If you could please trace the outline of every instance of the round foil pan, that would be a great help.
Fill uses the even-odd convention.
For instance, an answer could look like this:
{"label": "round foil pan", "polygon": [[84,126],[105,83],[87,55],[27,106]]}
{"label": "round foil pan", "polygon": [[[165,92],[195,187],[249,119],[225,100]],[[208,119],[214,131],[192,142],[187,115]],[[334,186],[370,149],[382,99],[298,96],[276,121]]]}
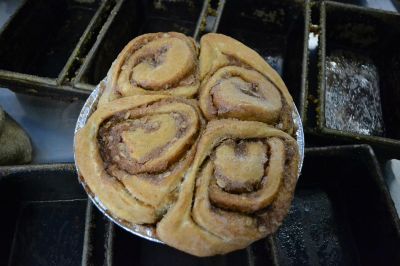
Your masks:
{"label": "round foil pan", "polygon": [[[81,176],[78,168],[76,164],[76,168],[79,180],[94,205],[106,216],[113,222],[131,233],[154,242],[163,243],[156,235],[155,227],[150,225],[136,225],[112,216],[111,214],[98,198],[93,194]],[[105,85],[105,80],[102,80],[92,92],[86,101],[81,111],[76,124],[75,133],[80,129],[84,127],[88,119],[95,110],[96,110],[98,101]],[[296,126],[296,139],[299,147],[300,157],[300,161],[298,167],[300,176],[304,158],[304,135],[301,118],[296,107],[295,108],[292,115]],[[75,145],[75,138],[74,140],[74,147]]]}

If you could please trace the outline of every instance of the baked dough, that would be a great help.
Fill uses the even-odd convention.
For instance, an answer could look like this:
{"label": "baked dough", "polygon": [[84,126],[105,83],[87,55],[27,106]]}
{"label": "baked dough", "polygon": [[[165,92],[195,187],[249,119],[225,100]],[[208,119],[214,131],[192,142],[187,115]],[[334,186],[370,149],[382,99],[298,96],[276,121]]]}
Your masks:
{"label": "baked dough", "polygon": [[201,52],[198,60],[197,49],[192,39],[181,34],[172,32],[148,34],[139,36],[129,43],[120,54],[109,71],[106,88],[101,97],[96,111],[92,114],[87,123],[76,135],[75,149],[76,161],[81,177],[90,193],[97,198],[111,216],[132,225],[144,224],[153,228],[160,240],[173,247],[197,256],[208,256],[225,253],[242,248],[276,231],[290,208],[298,175],[299,155],[298,144],[294,138],[293,101],[282,79],[256,52],[232,38],[219,34],[207,34],[201,38]]}
{"label": "baked dough", "polygon": [[[260,122],[227,119],[209,122],[199,142],[194,161],[181,186],[177,201],[157,225],[157,233],[161,240],[171,246],[197,256],[208,256],[225,253],[246,247],[253,242],[274,232],[282,222],[290,207],[297,179],[299,158],[297,142],[289,135],[279,130]],[[250,173],[244,177],[241,173],[247,169]],[[221,164],[230,165],[226,169],[220,168]],[[234,184],[229,185],[224,179]]]}
{"label": "baked dough", "polygon": [[112,215],[133,224],[153,224],[158,221],[176,198],[178,186],[183,176],[193,159],[196,146],[196,142],[204,123],[195,101],[183,99],[162,95],[144,95],[121,98],[100,107],[92,114],[84,128],[77,132],[75,149],[76,161],[81,177],[85,182],[90,190]]}
{"label": "baked dough", "polygon": [[212,33],[204,35],[201,39],[200,66],[200,73],[201,83],[199,101],[201,109],[208,120],[219,118],[235,118],[243,120],[248,120],[264,122],[274,126],[292,134],[294,130],[294,124],[292,119],[293,105],[293,100],[280,76],[277,73],[262,57],[253,50],[233,38],[221,34]]}
{"label": "baked dough", "polygon": [[161,33],[151,33],[142,35],[130,41],[120,53],[108,72],[105,90],[100,99],[99,105],[106,103],[121,97],[143,94],[163,94],[179,96],[190,97],[197,93],[200,82],[198,78],[198,50],[193,39],[180,33],[173,32]]}

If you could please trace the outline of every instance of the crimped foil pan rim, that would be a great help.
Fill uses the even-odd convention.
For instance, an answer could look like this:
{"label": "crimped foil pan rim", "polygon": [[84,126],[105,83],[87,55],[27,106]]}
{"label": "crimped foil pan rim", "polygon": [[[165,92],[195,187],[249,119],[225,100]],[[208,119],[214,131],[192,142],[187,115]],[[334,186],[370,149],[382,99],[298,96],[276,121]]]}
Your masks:
{"label": "crimped foil pan rim", "polygon": [[[79,179],[79,181],[85,190],[93,204],[109,219],[122,228],[133,234],[154,242],[163,243],[156,235],[155,227],[150,225],[140,225],[132,224],[126,221],[114,217],[108,212],[106,207],[102,203],[92,192],[81,176],[77,165],[75,164],[76,169]],[[106,78],[95,87],[95,88],[87,99],[78,117],[74,133],[74,159],[76,162],[75,154],[76,132],[80,129],[84,127],[88,119],[95,110],[96,110],[97,104],[101,95],[101,87],[105,86]],[[304,139],[304,133],[301,119],[296,106],[293,112],[293,118],[297,128],[296,133],[296,139],[299,147],[300,159],[298,169],[298,178],[300,175],[304,158],[304,148],[305,144]]]}

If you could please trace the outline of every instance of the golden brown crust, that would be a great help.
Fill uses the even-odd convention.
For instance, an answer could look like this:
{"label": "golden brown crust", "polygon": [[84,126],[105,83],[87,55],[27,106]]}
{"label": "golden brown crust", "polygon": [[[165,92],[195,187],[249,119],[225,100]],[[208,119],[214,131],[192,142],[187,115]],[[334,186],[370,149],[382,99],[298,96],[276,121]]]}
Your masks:
{"label": "golden brown crust", "polygon": [[[134,96],[118,99],[111,103],[103,105],[92,114],[84,128],[77,132],[75,150],[77,166],[84,181],[92,192],[113,215],[134,224],[154,223],[173,201],[176,188],[193,158],[197,139],[203,124],[198,108],[194,101],[159,95],[149,96]],[[129,164],[134,167],[127,169],[125,164]],[[168,130],[174,134],[163,134]],[[176,120],[180,116],[186,118]],[[126,163],[122,160],[127,157]],[[147,132],[149,128],[153,132]]]}
{"label": "golden brown crust", "polygon": [[199,63],[200,65],[200,76],[201,80],[205,79],[207,75],[210,75],[223,66],[230,65],[233,58],[251,67],[267,77],[275,86],[281,90],[288,102],[293,102],[290,94],[285,84],[279,75],[259,54],[242,43],[226,35],[214,33],[210,33],[203,36],[200,41],[201,50]]}
{"label": "golden brown crust", "polygon": [[105,90],[99,102],[100,106],[117,98],[145,94],[162,94],[189,97],[191,97],[197,92],[199,85],[197,61],[197,57],[198,53],[196,45],[193,39],[180,33],[174,32],[160,33],[151,33],[142,35],[130,41],[120,53],[110,69],[107,76],[107,82]]}
{"label": "golden brown crust", "polygon": [[[202,36],[199,60],[196,45],[192,39],[182,34],[170,32],[146,34],[133,39],[123,50],[113,64],[108,74],[106,88],[101,97],[97,109],[76,136],[75,150],[77,167],[87,188],[101,203],[112,217],[134,224],[152,225],[158,237],[168,245],[197,256],[208,256],[225,253],[242,248],[276,231],[289,210],[298,176],[299,153],[297,142],[293,139],[294,125],[292,114],[294,106],[291,96],[279,75],[254,51],[243,44],[227,36],[212,33]],[[200,85],[198,101],[176,96],[194,97]],[[208,119],[206,130],[203,115]]]}
{"label": "golden brown crust", "polygon": [[199,61],[200,67],[200,77],[202,81],[200,89],[199,103],[205,117],[209,120],[219,118],[235,118],[243,120],[248,120],[264,122],[274,126],[292,134],[294,125],[291,118],[294,104],[292,99],[284,83],[280,77],[272,67],[259,55],[253,50],[236,40],[222,34],[210,33],[203,36],[200,41],[201,45],[200,57]]}
{"label": "golden brown crust", "polygon": [[[225,119],[209,122],[204,133],[200,139],[195,158],[182,183],[177,201],[175,204],[157,225],[157,233],[161,240],[174,247],[198,256],[208,256],[225,253],[242,248],[276,230],[282,222],[283,218],[288,211],[297,179],[299,155],[296,141],[289,135],[279,130],[260,122]],[[215,161],[213,160],[215,152],[228,139],[236,142],[245,141],[252,143],[263,142],[270,146],[269,151],[265,150],[265,155],[270,154],[265,173],[259,187],[250,192],[237,194],[233,192],[223,191],[230,197],[235,197],[239,199],[228,202],[222,207],[214,204],[210,196],[210,186],[215,178]],[[248,208],[248,203],[253,202],[255,206]],[[246,155],[242,161],[246,164]],[[243,205],[246,209],[240,209]],[[238,200],[242,197],[243,201]],[[237,167],[241,167],[240,163]]]}

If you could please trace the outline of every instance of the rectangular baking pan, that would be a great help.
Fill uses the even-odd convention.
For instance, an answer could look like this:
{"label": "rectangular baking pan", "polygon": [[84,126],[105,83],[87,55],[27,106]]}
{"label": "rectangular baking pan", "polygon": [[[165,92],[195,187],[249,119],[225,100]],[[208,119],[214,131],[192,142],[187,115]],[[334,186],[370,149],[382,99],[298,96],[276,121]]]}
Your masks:
{"label": "rectangular baking pan", "polygon": [[278,260],[280,265],[400,265],[400,223],[381,173],[380,167],[372,149],[366,145],[356,145],[352,146],[338,146],[306,149],[304,165],[299,181],[290,213],[276,234],[275,239]]}
{"label": "rectangular baking pan", "polygon": [[[216,256],[203,258],[199,258],[185,253],[165,245],[152,242],[137,237],[129,233],[118,227],[113,225],[111,228],[112,245],[108,251],[109,257],[112,258],[110,265],[124,265],[130,261],[136,265],[174,265],[178,266],[182,265],[213,265],[217,266],[228,265],[236,266],[243,265],[249,265],[249,256],[253,261],[253,265],[268,265],[272,263],[272,255],[265,240],[261,241],[246,249],[233,252],[223,256]],[[252,253],[256,252],[260,257],[254,257]]]}
{"label": "rectangular baking pan", "polygon": [[[327,140],[357,143],[367,143],[380,151],[390,153],[394,156],[400,156],[400,81],[399,77],[400,69],[400,52],[398,44],[400,37],[400,15],[396,13],[327,1],[321,4],[320,13],[319,37],[318,80],[316,112],[307,112],[315,116],[307,120],[315,120],[317,135],[324,136]],[[334,55],[339,51],[352,55],[357,55],[370,61],[380,78],[371,79],[376,83],[375,89],[379,90],[385,131],[383,135],[365,135],[328,127],[326,123],[326,91],[331,81],[327,79],[327,61],[329,56]],[[351,77],[353,84],[371,77],[360,75]],[[336,75],[334,81],[345,84],[349,82],[343,75]],[[356,71],[360,71],[366,66],[360,63],[356,67]],[[362,91],[354,97],[363,97]],[[351,55],[346,60],[352,62]]]}
{"label": "rectangular baking pan", "polygon": [[204,21],[208,4],[208,0],[200,1],[168,1],[164,0],[158,1],[130,0],[120,0],[112,11],[98,37],[96,42],[88,54],[79,71],[74,81],[74,86],[90,92],[106,75],[109,68],[119,53],[128,42],[139,35],[150,32],[177,31],[196,38],[198,36]]}
{"label": "rectangular baking pan", "polygon": [[304,103],[304,89],[306,85],[307,71],[308,26],[310,18],[310,10],[309,1],[294,1],[286,0],[282,1],[238,0],[221,1],[217,9],[215,24],[212,31],[228,35],[242,42],[255,50],[281,75],[294,99],[296,105],[303,116],[302,112]]}
{"label": "rectangular baking pan", "polygon": [[84,244],[87,202],[87,197],[77,179],[74,164],[53,164],[47,165],[0,167],[0,209],[2,216],[0,224],[0,265],[77,265],[81,263]]}
{"label": "rectangular baking pan", "polygon": [[274,235],[256,242],[246,249],[230,253],[224,256],[217,256],[206,258],[199,258],[189,255],[167,246],[139,238],[111,223],[105,221],[103,226],[107,231],[104,241],[105,253],[97,263],[109,265],[124,265],[128,262],[137,265],[400,265],[400,222],[382,176],[379,164],[370,145],[349,145],[306,149],[304,167],[297,186],[292,207],[284,223]]}
{"label": "rectangular baking pan", "polygon": [[18,91],[38,95],[55,96],[71,98],[78,97],[84,98],[87,94],[75,89],[70,86],[70,81],[82,59],[95,40],[97,34],[105,20],[110,9],[113,5],[114,0],[91,0],[87,1],[69,0],[54,1],[48,0],[39,0],[37,1],[26,1],[3,27],[0,33],[0,85]]}

